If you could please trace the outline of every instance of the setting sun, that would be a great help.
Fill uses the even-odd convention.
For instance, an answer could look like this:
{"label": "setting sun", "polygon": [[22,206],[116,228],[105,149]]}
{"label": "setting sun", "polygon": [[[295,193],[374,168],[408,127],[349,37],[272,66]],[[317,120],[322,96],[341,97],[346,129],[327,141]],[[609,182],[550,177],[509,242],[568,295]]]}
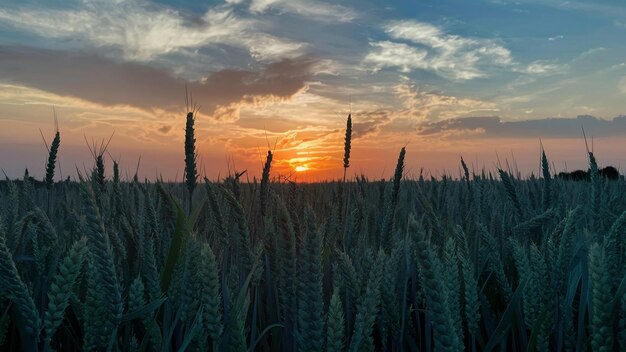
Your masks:
{"label": "setting sun", "polygon": [[303,172],[309,170],[309,168],[308,167],[303,165],[298,165],[300,166],[296,166],[295,169],[296,172]]}

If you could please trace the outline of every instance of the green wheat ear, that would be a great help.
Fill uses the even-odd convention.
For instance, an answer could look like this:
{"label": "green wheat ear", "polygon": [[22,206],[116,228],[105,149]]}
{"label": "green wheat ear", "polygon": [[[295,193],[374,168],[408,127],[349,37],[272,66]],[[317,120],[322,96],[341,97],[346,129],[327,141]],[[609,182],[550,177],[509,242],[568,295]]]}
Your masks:
{"label": "green wheat ear", "polygon": [[343,307],[339,293],[339,288],[335,287],[332,294],[327,315],[326,352],[340,352],[344,351],[345,341],[345,327]]}
{"label": "green wheat ear", "polygon": [[426,300],[426,307],[431,317],[433,326],[435,345],[436,350],[441,351],[458,351],[463,349],[458,334],[455,334],[455,323],[450,310],[449,301],[449,293],[442,275],[441,268],[442,265],[428,241],[414,218],[410,216],[409,223],[409,232],[413,234],[417,235],[416,250],[415,254],[421,274],[421,280]]}
{"label": "green wheat ear", "polygon": [[298,280],[299,281],[298,292],[299,291],[297,344],[300,351],[321,351],[324,343],[324,318],[323,314],[324,308],[323,285],[322,258],[322,246],[323,240],[322,235],[318,229],[312,209],[307,208],[305,212],[306,229],[302,243],[302,248],[300,254],[300,270]]}
{"label": "green wheat ear", "polygon": [[38,338],[41,322],[33,300],[28,289],[21,279],[14,262],[11,253],[5,243],[4,234],[0,233],[0,281],[3,283],[0,286],[0,295],[9,298],[16,307],[20,321],[18,327],[29,340],[23,342],[25,347],[31,344],[36,344]]}
{"label": "green wheat ear", "polygon": [[87,238],[87,242],[97,277],[98,286],[101,291],[101,296],[107,310],[109,323],[112,329],[115,329],[120,321],[123,308],[121,296],[121,288],[118,279],[107,234],[106,234],[94,196],[93,192],[89,187],[87,183],[83,183],[81,188],[83,207],[86,218],[84,230]]}
{"label": "green wheat ear", "polygon": [[45,315],[44,324],[47,344],[50,342],[55,332],[62,322],[65,310],[69,304],[70,297],[73,293],[87,253],[86,239],[84,238],[74,243],[67,255],[59,265],[58,273],[54,277],[48,293],[48,306]]}
{"label": "green wheat ear", "polygon": [[510,200],[513,204],[515,210],[519,220],[524,217],[523,209],[520,203],[515,187],[512,177],[505,171],[501,169],[498,169],[499,174],[508,196]]}
{"label": "green wheat ear", "polygon": [[[616,297],[620,299],[620,318],[618,327],[619,331],[619,346],[622,351],[626,350],[626,290],[622,293],[621,297]],[[626,274],[623,279],[626,280]]]}
{"label": "green wheat ear", "polygon": [[277,260],[278,271],[277,275],[278,295],[283,318],[286,327],[292,328],[295,323],[297,308],[297,281],[296,283],[297,271],[296,235],[292,221],[288,211],[283,201],[278,196],[274,196],[274,200],[277,211],[277,224],[279,236],[278,239],[279,244],[276,250],[278,251]]}
{"label": "green wheat ear", "polygon": [[601,245],[594,243],[589,250],[589,275],[591,290],[591,317],[590,321],[591,339],[591,344],[593,351],[600,351],[605,352],[614,351],[613,315],[613,299],[611,291],[611,279],[607,270],[604,250]]}
{"label": "green wheat ear", "polygon": [[158,269],[155,255],[155,251],[152,239],[148,239],[146,246],[145,257],[141,270],[141,275],[147,289],[148,296],[151,301],[155,301],[161,297],[160,275]]}
{"label": "green wheat ear", "polygon": [[463,336],[461,310],[461,294],[460,271],[455,238],[451,236],[447,238],[444,244],[442,265],[443,263],[442,273],[444,277],[448,295],[448,301],[451,317],[454,323],[455,332],[461,344],[463,340]]}
{"label": "green wheat ear", "polygon": [[380,284],[382,277],[382,271],[384,256],[384,252],[381,250],[373,266],[370,271],[365,293],[362,297],[357,309],[357,314],[355,320],[354,330],[350,341],[349,352],[368,351],[373,352],[375,348],[372,334],[375,321],[379,311],[380,305]]}
{"label": "green wheat ear", "polygon": [[138,277],[133,280],[133,281],[129,288],[128,299],[128,312],[132,312],[137,310],[145,304],[144,291],[144,286],[140,278]]}
{"label": "green wheat ear", "polygon": [[202,295],[202,303],[204,307],[203,314],[204,316],[202,321],[209,336],[214,342],[218,341],[223,332],[222,313],[222,297],[220,293],[219,274],[219,270],[215,256],[211,248],[208,244],[204,244],[201,251],[201,265]]}

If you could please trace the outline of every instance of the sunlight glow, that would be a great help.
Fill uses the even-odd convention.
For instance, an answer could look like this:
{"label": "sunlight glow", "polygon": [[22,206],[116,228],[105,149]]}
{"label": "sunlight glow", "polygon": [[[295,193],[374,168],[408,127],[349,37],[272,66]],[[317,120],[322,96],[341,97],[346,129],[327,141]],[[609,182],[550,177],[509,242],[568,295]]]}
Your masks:
{"label": "sunlight glow", "polygon": [[303,172],[308,170],[310,169],[306,166],[304,165],[298,165],[300,166],[296,166],[295,169],[296,172]]}

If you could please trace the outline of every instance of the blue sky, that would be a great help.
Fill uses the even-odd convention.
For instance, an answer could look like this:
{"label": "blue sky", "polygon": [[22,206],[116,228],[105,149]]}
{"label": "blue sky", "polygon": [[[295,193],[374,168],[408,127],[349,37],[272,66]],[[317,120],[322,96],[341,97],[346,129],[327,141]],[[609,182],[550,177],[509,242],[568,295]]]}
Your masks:
{"label": "blue sky", "polygon": [[[279,152],[276,170],[290,176],[298,165],[311,179],[333,177],[340,172],[342,130],[347,112],[353,111],[356,137],[355,172],[374,173],[387,167],[399,147],[407,143],[421,159],[414,169],[457,170],[459,153],[469,154],[476,167],[491,167],[495,154],[513,152],[526,172],[534,170],[537,140],[543,137],[547,150],[571,165],[585,164],[578,131],[582,125],[596,138],[599,150],[606,149],[605,163],[626,164],[619,154],[611,152],[626,134],[620,115],[626,114],[626,5],[619,1],[343,1],[283,0],[177,1],[85,0],[81,1],[7,2],[0,10],[0,145],[24,145],[22,158],[0,151],[0,166],[16,174],[26,164],[39,169],[39,128],[50,130],[51,106],[56,105],[67,144],[83,148],[83,135],[99,138],[116,131],[112,149],[129,163],[140,154],[147,160],[145,174],[163,173],[172,178],[179,170],[179,141],[182,134],[185,81],[199,106],[200,155],[209,167],[208,176],[224,175],[229,167],[258,169],[260,150],[275,143]],[[68,165],[89,163],[87,151],[66,156]],[[583,114],[596,118],[576,118]]]}

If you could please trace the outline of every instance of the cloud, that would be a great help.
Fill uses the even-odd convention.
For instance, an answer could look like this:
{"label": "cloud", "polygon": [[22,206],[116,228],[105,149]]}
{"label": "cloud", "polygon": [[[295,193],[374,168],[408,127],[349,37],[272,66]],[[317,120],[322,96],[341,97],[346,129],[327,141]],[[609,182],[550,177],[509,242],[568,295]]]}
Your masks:
{"label": "cloud", "polygon": [[562,35],[558,35],[550,37],[549,36],[548,41],[554,41],[564,39],[564,36]]}
{"label": "cloud", "polygon": [[[410,72],[416,70],[423,70],[432,72],[445,78],[457,80],[469,80],[488,76],[488,71],[495,68],[505,68],[511,71],[533,75],[543,75],[561,73],[569,67],[545,60],[537,60],[527,64],[516,62],[508,49],[494,40],[468,37],[447,33],[441,28],[431,24],[409,20],[393,21],[383,27],[386,34],[393,40],[374,41],[369,43],[373,49],[365,56],[364,62],[371,65],[375,71],[385,68],[399,68],[401,72]],[[553,40],[563,38],[558,36],[548,39]]]}
{"label": "cloud", "polygon": [[124,59],[136,61],[150,61],[159,56],[209,46],[226,45],[247,48],[255,59],[268,60],[301,54],[302,44],[276,37],[258,30],[258,21],[236,16],[232,9],[217,6],[208,10],[200,16],[194,16],[144,1],[85,1],[79,2],[75,9],[38,9],[26,8],[12,9],[8,8],[0,9],[0,23],[4,22],[15,28],[47,38],[69,39],[100,48],[108,49],[113,48],[121,50]]}
{"label": "cloud", "polygon": [[539,60],[532,62],[525,67],[515,70],[517,71],[530,74],[538,75],[542,75],[558,73],[561,73],[569,66],[565,65],[561,65]]}
{"label": "cloud", "polygon": [[271,9],[299,15],[303,17],[312,18],[322,21],[332,22],[336,21],[343,22],[350,22],[358,17],[355,11],[345,6],[328,3],[320,1],[302,0],[252,0],[250,7],[250,11],[257,13],[264,13]]}
{"label": "cloud", "polygon": [[377,49],[367,54],[365,58],[365,62],[369,62],[374,64],[376,70],[386,67],[399,67],[402,72],[409,72],[412,70],[417,68],[427,70],[429,66],[427,61],[428,51],[426,50],[415,48],[403,43],[397,43],[389,41],[371,42],[369,45]]}
{"label": "cloud", "polygon": [[166,134],[170,132],[173,126],[169,125],[164,125],[160,127],[159,126],[158,131],[164,134]]}
{"label": "cloud", "polygon": [[447,78],[462,80],[468,80],[488,75],[480,68],[484,66],[509,66],[513,64],[513,59],[510,51],[493,40],[466,37],[445,33],[441,28],[427,23],[409,20],[403,21],[393,21],[384,26],[384,30],[389,37],[395,40],[405,41],[409,43],[390,41],[378,41],[369,43],[375,49],[367,54],[364,61],[373,65],[374,69],[378,70],[388,67],[397,67],[406,72],[418,69],[430,71]]}
{"label": "cloud", "polygon": [[237,18],[228,10],[209,10],[201,18],[187,18],[177,11],[152,5],[142,1],[83,1],[77,9],[65,9],[61,10],[41,9],[0,10],[0,20],[7,22],[18,28],[49,38],[78,38],[98,46],[122,48],[125,57],[135,60],[148,60],[157,55],[165,54],[185,48],[196,48],[210,44],[222,43],[230,38],[242,35],[249,23],[245,20]]}
{"label": "cloud", "polygon": [[260,61],[281,59],[286,57],[291,58],[300,55],[307,46],[305,43],[303,43],[292,41],[266,34],[257,32],[247,38],[243,39],[250,52],[251,56],[255,59]]}
{"label": "cloud", "polygon": [[573,59],[572,58],[571,63],[576,63],[584,60],[594,56],[599,53],[603,52],[607,50],[605,47],[597,47],[595,48],[591,48],[584,51]]}
{"label": "cloud", "polygon": [[[108,106],[126,105],[144,109],[160,109],[172,111],[180,111],[183,101],[186,82],[169,74],[168,72],[137,63],[119,63],[91,54],[81,52],[61,51],[11,46],[0,46],[0,70],[3,74],[3,80],[66,96],[70,96]],[[228,69],[211,73],[200,81],[187,83],[195,101],[201,106],[202,112],[213,115],[215,119],[231,121],[238,119],[237,108],[245,105],[258,106],[286,100],[305,89],[314,61],[308,58],[285,59],[267,65],[257,70],[240,70]]]}
{"label": "cloud", "polygon": [[352,132],[355,139],[365,137],[371,135],[378,135],[382,127],[392,121],[392,112],[384,109],[378,109],[380,110],[371,111],[357,112],[354,117],[353,120]]}
{"label": "cloud", "polygon": [[500,118],[495,116],[485,117],[476,117],[456,118],[430,123],[422,124],[418,130],[418,134],[425,137],[439,137],[464,135],[469,138],[582,138],[581,127],[584,127],[588,136],[603,137],[622,136],[626,135],[626,116],[619,116],[611,120],[604,120],[588,115],[582,115],[575,118],[551,118],[515,121],[504,121]]}
{"label": "cloud", "polygon": [[[321,126],[309,126],[304,128],[288,131],[282,134],[281,138],[277,142],[276,147],[283,151],[292,150],[305,151],[310,153],[313,152],[318,152],[328,147],[328,139],[336,134],[338,130],[328,128]],[[333,146],[336,142],[332,142]]]}
{"label": "cloud", "polygon": [[452,116],[456,116],[483,111],[497,111],[496,103],[487,102],[475,99],[451,96],[438,91],[423,89],[408,81],[404,81],[394,87],[396,95],[400,100],[404,106],[404,110],[396,112],[398,116],[406,116],[418,121],[418,122],[431,121]]}

